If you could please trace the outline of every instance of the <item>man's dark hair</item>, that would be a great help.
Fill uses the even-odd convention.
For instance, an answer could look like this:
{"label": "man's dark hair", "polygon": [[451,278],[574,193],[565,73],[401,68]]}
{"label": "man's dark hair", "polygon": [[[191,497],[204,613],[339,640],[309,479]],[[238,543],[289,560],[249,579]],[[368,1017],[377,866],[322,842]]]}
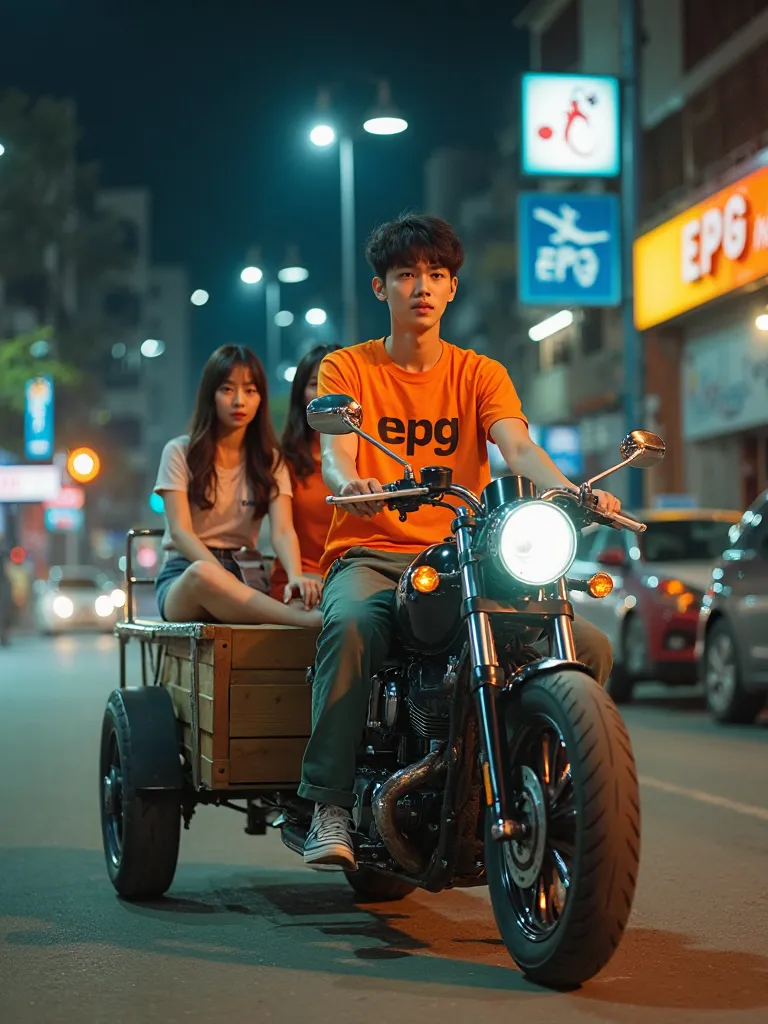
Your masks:
{"label": "man's dark hair", "polygon": [[435,266],[448,269],[452,276],[457,274],[464,261],[464,250],[461,242],[451,225],[442,219],[430,215],[406,212],[395,219],[380,226],[373,231],[366,244],[366,258],[377,277],[383,280],[389,270],[423,261]]}

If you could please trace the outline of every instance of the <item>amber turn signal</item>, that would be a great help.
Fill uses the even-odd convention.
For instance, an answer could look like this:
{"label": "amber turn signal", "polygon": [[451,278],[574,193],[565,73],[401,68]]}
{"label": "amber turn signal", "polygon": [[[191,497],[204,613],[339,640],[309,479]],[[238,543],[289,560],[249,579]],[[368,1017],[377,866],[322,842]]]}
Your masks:
{"label": "amber turn signal", "polygon": [[598,599],[606,597],[612,592],[614,585],[612,577],[608,573],[598,572],[589,580],[587,589],[591,596]]}
{"label": "amber turn signal", "polygon": [[437,589],[441,580],[438,571],[434,568],[430,566],[420,566],[414,572],[412,578],[412,582],[415,589],[421,593],[430,593]]}

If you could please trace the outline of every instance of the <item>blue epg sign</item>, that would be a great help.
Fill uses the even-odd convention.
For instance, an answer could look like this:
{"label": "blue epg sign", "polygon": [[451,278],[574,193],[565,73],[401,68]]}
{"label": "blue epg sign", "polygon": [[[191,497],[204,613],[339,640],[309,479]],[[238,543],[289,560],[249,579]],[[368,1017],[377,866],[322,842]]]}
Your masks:
{"label": "blue epg sign", "polygon": [[536,192],[521,194],[519,198],[519,298],[522,304],[538,305],[616,306],[621,300],[620,210],[618,197],[611,194],[595,195]]}
{"label": "blue epg sign", "polygon": [[25,417],[24,421],[26,457],[30,460],[51,460],[54,453],[54,383],[50,376],[38,376],[27,381],[25,387]]}

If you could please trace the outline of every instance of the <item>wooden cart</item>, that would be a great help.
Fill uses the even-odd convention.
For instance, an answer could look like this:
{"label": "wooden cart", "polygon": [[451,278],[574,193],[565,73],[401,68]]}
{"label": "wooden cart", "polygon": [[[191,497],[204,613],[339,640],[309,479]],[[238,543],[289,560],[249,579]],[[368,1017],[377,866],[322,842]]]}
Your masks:
{"label": "wooden cart", "polygon": [[[129,532],[126,569],[127,593],[125,621],[115,626],[120,648],[120,686],[109,697],[102,732],[100,771],[102,783],[102,825],[108,871],[117,891],[130,899],[160,896],[172,882],[178,854],[181,817],[187,826],[198,803],[212,803],[231,807],[247,814],[246,832],[264,833],[274,801],[266,794],[294,797],[300,779],[302,759],[311,728],[310,668],[314,661],[317,631],[292,627],[175,623],[135,617],[135,587],[155,580],[137,579],[133,569],[133,545],[139,537],[158,536],[160,531],[138,530]],[[140,645],[141,663],[140,679],[128,679],[127,645],[134,640]]]}

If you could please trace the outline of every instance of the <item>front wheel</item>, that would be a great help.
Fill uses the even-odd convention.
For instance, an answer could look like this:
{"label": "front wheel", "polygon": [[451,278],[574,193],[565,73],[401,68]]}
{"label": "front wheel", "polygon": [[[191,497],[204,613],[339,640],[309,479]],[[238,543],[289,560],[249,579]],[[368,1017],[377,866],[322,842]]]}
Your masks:
{"label": "front wheel", "polygon": [[486,826],[486,865],[491,900],[500,934],[511,956],[529,979],[552,988],[575,987],[597,974],[611,958],[619,943],[631,911],[639,865],[640,811],[637,775],[629,737],[612,699],[586,674],[566,670],[531,680],[510,697],[504,710],[509,746],[507,782],[511,814],[527,825],[528,833],[523,841],[500,842],[491,838],[489,814]]}

